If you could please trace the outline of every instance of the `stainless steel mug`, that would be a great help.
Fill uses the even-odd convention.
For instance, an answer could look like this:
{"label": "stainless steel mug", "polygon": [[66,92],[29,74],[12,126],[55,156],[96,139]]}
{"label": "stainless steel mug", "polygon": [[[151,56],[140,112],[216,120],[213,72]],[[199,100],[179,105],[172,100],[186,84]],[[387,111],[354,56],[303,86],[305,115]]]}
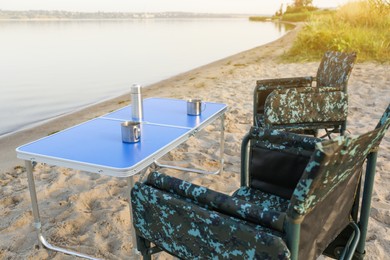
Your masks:
{"label": "stainless steel mug", "polygon": [[199,99],[188,99],[187,102],[187,114],[190,115],[196,116],[202,114],[200,113],[204,110],[205,106],[202,109],[202,101]]}
{"label": "stainless steel mug", "polygon": [[135,143],[140,141],[141,135],[141,126],[140,122],[128,121],[124,121],[126,122],[121,123],[121,129],[122,137],[122,141],[128,143]]}

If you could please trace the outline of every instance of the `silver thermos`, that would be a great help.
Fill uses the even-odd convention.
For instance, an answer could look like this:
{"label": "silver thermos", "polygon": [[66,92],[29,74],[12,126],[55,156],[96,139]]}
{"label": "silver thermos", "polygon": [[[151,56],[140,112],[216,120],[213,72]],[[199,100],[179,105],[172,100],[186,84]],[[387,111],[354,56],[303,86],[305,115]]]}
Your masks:
{"label": "silver thermos", "polygon": [[138,84],[133,84],[131,88],[131,92],[132,112],[132,120],[136,122],[141,122],[143,119],[143,102],[141,92],[142,87]]}

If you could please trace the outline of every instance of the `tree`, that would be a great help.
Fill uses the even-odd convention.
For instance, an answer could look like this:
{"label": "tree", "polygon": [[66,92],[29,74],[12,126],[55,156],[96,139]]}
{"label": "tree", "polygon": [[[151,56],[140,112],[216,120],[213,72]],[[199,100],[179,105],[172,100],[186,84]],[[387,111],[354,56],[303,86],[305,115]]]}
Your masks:
{"label": "tree", "polygon": [[[313,6],[312,3],[314,1],[310,0],[294,0],[292,4],[287,5],[286,12],[285,10],[284,14],[295,13],[299,13],[310,12],[318,10],[318,8]],[[383,0],[386,1],[390,1],[390,0]],[[381,0],[377,0],[379,1]]]}
{"label": "tree", "polygon": [[282,3],[279,10],[277,12],[276,10],[275,16],[282,16],[283,14],[283,3]]}
{"label": "tree", "polygon": [[305,7],[312,6],[312,2],[314,1],[311,0],[294,0],[294,2],[293,6],[296,7]]}

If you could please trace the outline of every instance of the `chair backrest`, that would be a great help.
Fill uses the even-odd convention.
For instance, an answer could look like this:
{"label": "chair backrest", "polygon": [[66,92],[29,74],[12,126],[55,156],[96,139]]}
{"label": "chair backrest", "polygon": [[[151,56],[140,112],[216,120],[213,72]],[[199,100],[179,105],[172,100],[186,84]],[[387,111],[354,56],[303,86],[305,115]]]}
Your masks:
{"label": "chair backrest", "polygon": [[340,136],[335,139],[316,144],[316,148],[306,168],[293,193],[288,211],[288,216],[292,219],[302,221],[301,226],[301,239],[300,244],[302,249],[299,254],[302,256],[316,256],[320,255],[330,242],[348,225],[360,180],[364,163],[368,155],[377,149],[382,139],[390,125],[390,104],[377,127],[373,130],[357,137],[350,137]]}
{"label": "chair backrest", "polygon": [[390,104],[386,110],[376,128],[371,131],[356,137],[340,136],[332,140],[325,141],[316,144],[316,149],[311,158],[297,186],[294,191],[293,196],[291,201],[292,207],[290,211],[291,216],[302,216],[306,214],[318,203],[331,192],[338,185],[355,171],[362,166],[369,153],[378,147],[382,139],[390,125]]}
{"label": "chair backrest", "polygon": [[[248,160],[248,180],[243,181],[242,186],[247,186],[268,193],[276,195],[285,199],[290,199],[297,184],[315,148],[316,143],[322,141],[322,139],[293,134],[286,132],[253,127],[250,132],[250,152]],[[243,144],[244,148],[247,145]]]}
{"label": "chair backrest", "polygon": [[390,118],[390,104],[389,104],[386,110],[382,116],[376,127],[376,129],[379,129],[385,127],[386,129],[386,125],[387,125]]}
{"label": "chair backrest", "polygon": [[327,51],[324,55],[317,71],[316,81],[318,87],[342,87],[345,92],[346,90],[348,80],[356,59],[356,52],[347,53],[331,51]]}

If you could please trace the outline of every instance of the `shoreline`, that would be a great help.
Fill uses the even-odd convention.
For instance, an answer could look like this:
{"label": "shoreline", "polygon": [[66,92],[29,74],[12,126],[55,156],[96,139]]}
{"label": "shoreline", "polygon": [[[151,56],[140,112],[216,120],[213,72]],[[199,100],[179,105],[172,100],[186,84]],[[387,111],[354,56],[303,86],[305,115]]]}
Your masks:
{"label": "shoreline", "polygon": [[[17,159],[15,149],[19,146],[54,133],[65,129],[104,114],[120,108],[126,105],[130,104],[130,92],[113,98],[89,105],[78,110],[54,117],[35,124],[33,126],[0,136],[0,154],[2,154],[2,159],[0,162],[0,174],[7,171],[11,171],[14,167],[22,165],[23,161]],[[280,38],[271,42],[215,61],[157,82],[143,87],[143,98],[156,96],[159,97],[169,97],[171,92],[172,86],[177,82],[189,80],[191,81],[200,74],[209,74],[213,71],[219,70],[219,74],[223,75],[225,71],[232,69],[228,62],[234,60],[239,60],[243,57],[259,51],[264,54],[259,59],[265,59],[271,55],[271,50],[275,52],[277,48],[286,49],[281,47],[293,39],[300,28],[298,25]],[[254,57],[253,62],[260,57]]]}

